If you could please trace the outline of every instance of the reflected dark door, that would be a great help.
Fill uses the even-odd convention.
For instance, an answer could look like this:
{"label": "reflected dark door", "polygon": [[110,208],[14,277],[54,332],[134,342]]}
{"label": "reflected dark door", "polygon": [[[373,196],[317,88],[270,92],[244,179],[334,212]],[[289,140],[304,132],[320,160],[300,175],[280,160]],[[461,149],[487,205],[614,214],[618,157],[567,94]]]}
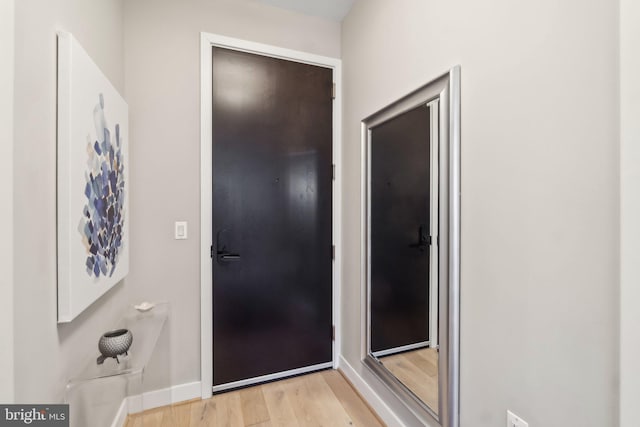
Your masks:
{"label": "reflected dark door", "polygon": [[430,166],[430,122],[429,107],[421,106],[374,127],[371,131],[371,196],[370,200],[371,264],[370,290],[371,324],[371,351],[376,352],[424,342],[429,340],[429,276]]}
{"label": "reflected dark door", "polygon": [[330,69],[219,48],[213,48],[213,330],[214,386],[324,363],[332,361],[332,96],[332,73]]}

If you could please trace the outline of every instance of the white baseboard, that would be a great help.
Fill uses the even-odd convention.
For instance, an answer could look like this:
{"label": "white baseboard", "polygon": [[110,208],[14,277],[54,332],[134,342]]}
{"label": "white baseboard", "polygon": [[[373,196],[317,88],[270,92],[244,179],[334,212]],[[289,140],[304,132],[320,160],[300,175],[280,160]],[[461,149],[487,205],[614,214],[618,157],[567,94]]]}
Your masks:
{"label": "white baseboard", "polygon": [[201,381],[195,381],[197,382],[186,383],[172,388],[172,397],[173,403],[177,403],[198,398],[201,398]]}
{"label": "white baseboard", "polygon": [[112,424],[112,427],[123,427],[126,421],[127,414],[136,413],[189,400],[201,397],[201,382],[193,382],[178,385],[163,389],[146,392],[142,395],[138,395],[130,396],[124,399]]}
{"label": "white baseboard", "polygon": [[339,368],[362,396],[387,426],[393,427],[394,426],[403,427],[404,424],[380,397],[364,380],[342,355],[339,358]]}

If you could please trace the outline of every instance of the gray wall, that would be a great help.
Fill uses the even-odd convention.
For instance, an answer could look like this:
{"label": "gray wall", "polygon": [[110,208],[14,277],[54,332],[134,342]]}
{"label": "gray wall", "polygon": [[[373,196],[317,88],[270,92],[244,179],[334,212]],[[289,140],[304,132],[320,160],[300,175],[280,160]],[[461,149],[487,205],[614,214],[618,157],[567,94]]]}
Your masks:
{"label": "gray wall", "polygon": [[[171,372],[173,385],[200,380],[200,264],[199,260],[200,180],[200,32],[204,31],[338,58],[340,54],[340,23],[306,16],[246,0],[127,0],[125,4],[125,30],[126,98],[130,105],[131,175],[131,272],[128,280],[132,300],[171,301],[173,312],[171,327]],[[189,240],[173,240],[173,222],[179,220],[189,221]]]}
{"label": "gray wall", "polygon": [[0,69],[0,120],[0,165],[0,198],[3,202],[0,206],[0,223],[5,225],[3,235],[0,241],[0,270],[2,274],[0,280],[0,290],[2,297],[0,301],[0,342],[5,343],[0,350],[0,366],[5,368],[0,370],[0,402],[12,403],[14,399],[14,355],[13,340],[14,334],[13,277],[13,206],[11,202],[13,198],[13,96],[14,58],[14,0],[0,0],[0,55],[3,59],[3,65]]}
{"label": "gray wall", "polygon": [[22,402],[53,402],[62,400],[65,383],[90,356],[96,357],[98,337],[121,315],[125,301],[123,284],[118,285],[69,324],[57,326],[56,299],[56,30],[64,30],[73,33],[97,64],[122,94],[124,87],[123,46],[123,0],[52,0],[20,0],[15,3],[16,15],[14,188],[15,274],[15,362],[16,400]]}
{"label": "gray wall", "polygon": [[[343,23],[344,107],[344,243],[344,356],[367,378],[360,361],[360,221],[359,210],[360,176],[359,120],[457,64],[462,66],[462,206],[461,421],[463,427],[503,426],[509,408],[535,426],[616,426],[618,421],[619,208],[618,79],[618,9],[614,1],[544,0],[528,3],[505,0],[441,2],[431,0],[359,1]],[[407,420],[411,420],[396,402],[388,401]],[[383,394],[381,385],[368,378],[370,385]]]}
{"label": "gray wall", "polygon": [[[63,396],[64,384],[95,351],[97,337],[119,318],[126,304],[143,300],[173,302],[173,317],[171,323],[171,383],[178,384],[200,380],[199,243],[199,180],[199,116],[199,33],[206,31],[332,56],[340,55],[340,24],[319,18],[313,18],[246,1],[201,1],[181,2],[146,0],[102,0],[89,3],[78,0],[60,0],[49,2],[22,0],[16,4],[16,53],[14,186],[15,240],[15,306],[21,309],[15,313],[16,399],[22,401],[60,401]],[[130,107],[131,175],[131,269],[128,277],[69,324],[56,325],[56,30],[70,31],[75,36],[119,91],[125,95]],[[189,220],[191,238],[186,241],[173,241],[173,220]],[[127,89],[125,94],[125,61]]]}
{"label": "gray wall", "polygon": [[[359,362],[360,314],[359,120],[457,63],[463,66],[463,119],[462,422],[464,427],[502,425],[508,407],[535,425],[550,427],[569,425],[594,426],[617,425],[618,317],[618,65],[618,8],[606,0],[589,2],[544,0],[529,5],[501,0],[447,3],[419,0],[359,1],[343,25],[342,53],[345,67],[344,228],[344,356],[381,395],[389,396],[363,369]],[[20,0],[16,5],[15,146],[14,153],[15,307],[16,400],[22,401],[60,401],[65,381],[94,349],[96,337],[120,314],[125,302],[143,300],[172,300],[172,382],[176,384],[199,380],[199,179],[199,75],[199,31],[207,31],[335,57],[341,56],[340,25],[242,0],[144,0],[56,1]],[[55,30],[70,30],[129,102],[132,171],[132,250],[131,275],[69,325],[56,326],[55,153]],[[174,220],[189,220],[190,240],[174,241],[172,237]],[[410,421],[396,401],[389,404]]]}
{"label": "gray wall", "polygon": [[638,50],[640,43],[640,4],[633,0],[620,0],[620,52],[621,140],[620,152],[621,180],[621,313],[620,335],[621,345],[620,379],[621,385],[620,405],[621,409],[620,427],[633,427],[637,425],[640,412],[638,401],[640,394],[640,337],[640,311],[637,303],[640,299],[640,222],[640,194],[637,189],[640,178],[640,114],[640,57]]}

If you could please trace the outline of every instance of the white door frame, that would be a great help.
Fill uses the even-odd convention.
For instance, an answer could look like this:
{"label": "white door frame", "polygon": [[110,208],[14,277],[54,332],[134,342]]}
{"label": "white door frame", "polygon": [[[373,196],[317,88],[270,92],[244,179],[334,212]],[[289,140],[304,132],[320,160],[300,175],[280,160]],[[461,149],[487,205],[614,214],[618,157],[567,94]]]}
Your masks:
{"label": "white door frame", "polygon": [[336,171],[333,187],[332,239],[335,246],[335,258],[333,262],[333,324],[335,328],[335,339],[333,343],[333,367],[337,368],[340,351],[341,334],[340,321],[341,279],[342,275],[341,254],[342,245],[341,218],[341,166],[342,144],[342,81],[341,60],[244,40],[202,32],[201,37],[201,161],[200,232],[201,272],[200,276],[201,290],[201,382],[203,399],[211,397],[213,386],[213,337],[212,276],[213,260],[210,253],[212,242],[212,77],[212,46],[220,47],[329,68],[333,69],[333,77],[336,88],[333,106],[333,161]]}
{"label": "white door frame", "polygon": [[439,343],[438,335],[439,331],[439,274],[438,270],[439,266],[439,231],[438,227],[439,221],[439,202],[440,198],[438,185],[439,179],[439,142],[439,98],[428,103],[430,114],[430,129],[431,133],[430,138],[430,198],[430,233],[432,241],[430,247],[430,261],[429,268],[431,276],[429,282],[429,347],[438,349]]}

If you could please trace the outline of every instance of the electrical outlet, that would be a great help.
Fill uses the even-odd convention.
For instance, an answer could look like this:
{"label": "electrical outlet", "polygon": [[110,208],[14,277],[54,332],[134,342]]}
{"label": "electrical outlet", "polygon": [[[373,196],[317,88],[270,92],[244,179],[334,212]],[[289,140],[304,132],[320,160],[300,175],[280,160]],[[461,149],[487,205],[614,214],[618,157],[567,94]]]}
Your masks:
{"label": "electrical outlet", "polygon": [[507,414],[507,427],[528,427],[529,425],[528,423],[510,411],[508,409]]}

